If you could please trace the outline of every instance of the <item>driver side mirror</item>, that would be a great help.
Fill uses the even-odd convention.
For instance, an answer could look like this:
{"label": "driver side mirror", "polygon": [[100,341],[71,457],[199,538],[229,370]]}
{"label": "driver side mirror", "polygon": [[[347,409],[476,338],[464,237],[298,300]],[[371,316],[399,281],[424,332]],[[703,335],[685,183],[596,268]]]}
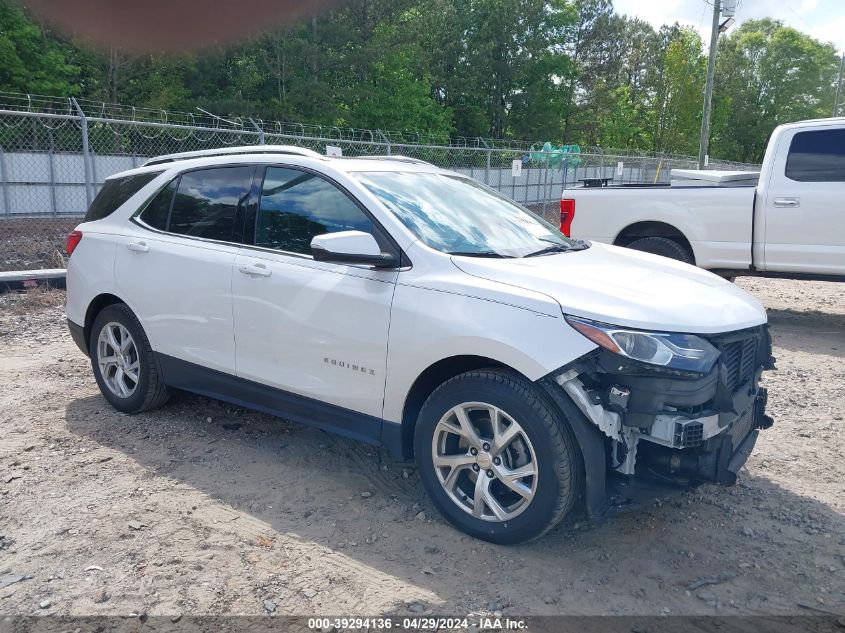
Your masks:
{"label": "driver side mirror", "polygon": [[397,268],[399,259],[393,254],[383,252],[375,239],[371,234],[360,231],[342,231],[315,236],[311,242],[311,248],[313,260],[346,264],[357,264],[370,265],[379,268]]}

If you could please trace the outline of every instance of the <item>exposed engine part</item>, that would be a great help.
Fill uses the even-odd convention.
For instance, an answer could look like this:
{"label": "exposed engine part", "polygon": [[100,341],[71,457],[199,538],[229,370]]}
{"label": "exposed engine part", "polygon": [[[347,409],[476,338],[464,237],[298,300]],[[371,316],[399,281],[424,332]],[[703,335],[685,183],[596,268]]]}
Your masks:
{"label": "exposed engine part", "polygon": [[608,402],[611,407],[620,409],[624,411],[627,409],[630,396],[630,389],[616,385],[612,385],[608,391]]}
{"label": "exposed engine part", "polygon": [[[619,413],[607,410],[588,393],[575,370],[570,370],[556,377],[555,379],[589,420],[593,422],[605,435],[614,441],[611,458],[616,470],[621,473],[629,475],[633,474],[636,462],[637,444],[640,434],[638,430],[627,427],[622,428],[622,419]],[[619,393],[620,398],[625,394]]]}
{"label": "exposed engine part", "polygon": [[587,418],[591,421],[608,437],[616,441],[624,441],[621,432],[621,416],[615,412],[607,411],[600,403],[595,403],[585,389],[583,384],[579,378],[576,370],[572,369],[555,377],[555,381],[560,385]]}

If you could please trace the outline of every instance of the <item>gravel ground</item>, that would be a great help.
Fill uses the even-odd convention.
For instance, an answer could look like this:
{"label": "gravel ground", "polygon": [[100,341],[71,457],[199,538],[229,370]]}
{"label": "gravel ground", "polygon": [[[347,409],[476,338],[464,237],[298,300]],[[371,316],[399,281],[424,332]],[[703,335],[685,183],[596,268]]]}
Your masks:
{"label": "gravel ground", "polygon": [[0,218],[0,271],[17,271],[65,267],[65,243],[68,233],[81,222],[81,217],[59,217],[57,218]]}
{"label": "gravel ground", "polygon": [[768,306],[779,369],[765,376],[776,426],[763,433],[735,488],[705,486],[651,507],[594,524],[576,516],[536,543],[506,549],[470,539],[447,526],[428,503],[412,464],[397,462],[378,450],[317,431],[198,397],[179,395],[161,410],[133,417],[117,413],[100,397],[87,362],[65,333],[61,290],[0,297],[0,586],[13,574],[27,578],[0,589],[0,614],[264,614],[501,613],[516,615],[567,614],[777,614],[845,611],[845,310],[845,285],[773,280],[740,280]]}

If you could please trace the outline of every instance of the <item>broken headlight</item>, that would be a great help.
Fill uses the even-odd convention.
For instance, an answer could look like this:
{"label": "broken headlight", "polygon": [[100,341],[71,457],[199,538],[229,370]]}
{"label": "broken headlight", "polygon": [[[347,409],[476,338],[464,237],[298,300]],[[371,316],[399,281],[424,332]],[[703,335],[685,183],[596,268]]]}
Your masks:
{"label": "broken headlight", "polygon": [[718,358],[720,352],[707,341],[697,336],[688,334],[652,332],[625,328],[571,316],[566,316],[566,321],[580,333],[604,349],[637,361],[674,369],[703,373],[709,372]]}

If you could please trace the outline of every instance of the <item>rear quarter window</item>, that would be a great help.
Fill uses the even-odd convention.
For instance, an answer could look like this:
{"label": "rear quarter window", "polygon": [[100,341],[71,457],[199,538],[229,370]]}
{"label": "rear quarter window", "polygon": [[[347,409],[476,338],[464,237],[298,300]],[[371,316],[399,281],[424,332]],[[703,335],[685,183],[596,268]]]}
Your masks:
{"label": "rear quarter window", "polygon": [[90,206],[84,218],[85,223],[102,219],[110,215],[143,187],[163,172],[157,171],[109,179],[105,182]]}
{"label": "rear quarter window", "polygon": [[178,178],[170,182],[155,195],[140,214],[140,220],[150,227],[163,231],[167,231],[170,211],[178,180]]}

